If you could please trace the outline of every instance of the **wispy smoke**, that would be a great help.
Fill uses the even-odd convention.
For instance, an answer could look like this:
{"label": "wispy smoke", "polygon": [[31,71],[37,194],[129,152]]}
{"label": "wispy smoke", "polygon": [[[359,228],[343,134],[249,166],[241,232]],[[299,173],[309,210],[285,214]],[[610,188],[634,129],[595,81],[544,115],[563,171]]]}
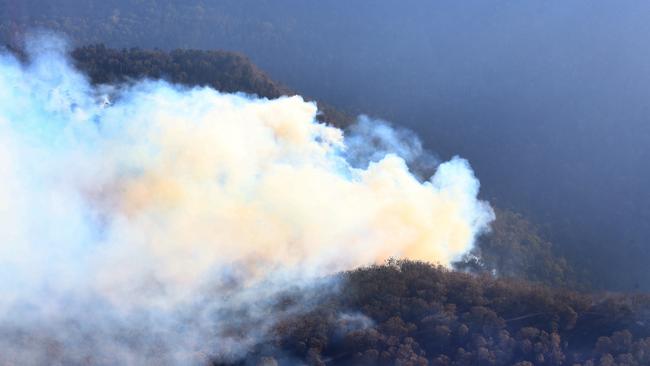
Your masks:
{"label": "wispy smoke", "polygon": [[389,154],[397,155],[405,161],[412,172],[420,178],[428,179],[440,163],[439,159],[432,153],[424,148],[421,141],[414,132],[406,128],[393,126],[387,121],[373,119],[363,115],[358,118],[357,122],[351,125],[346,132],[345,144],[346,158],[350,165],[357,168],[367,168],[370,163],[382,160]]}
{"label": "wispy smoke", "polygon": [[[471,248],[474,239],[493,218],[490,207],[477,199],[479,184],[466,161],[457,158],[439,165],[431,180],[421,183],[410,173],[403,157],[386,153],[361,169],[348,162],[343,131],[316,122],[316,106],[296,96],[271,100],[222,93],[206,88],[186,89],[159,81],[144,81],[128,86],[96,88],[70,66],[56,42],[33,42],[28,66],[7,54],[0,56],[0,267],[0,364],[200,364],[211,358],[235,358],[260,339],[275,321],[307,307],[312,297],[305,295],[297,305],[274,308],[273,297],[288,288],[303,289],[324,285],[316,279],[335,272],[382,261],[390,257],[408,257],[447,265]],[[358,149],[364,142],[356,137],[352,146]],[[391,152],[409,155],[393,145]]]}

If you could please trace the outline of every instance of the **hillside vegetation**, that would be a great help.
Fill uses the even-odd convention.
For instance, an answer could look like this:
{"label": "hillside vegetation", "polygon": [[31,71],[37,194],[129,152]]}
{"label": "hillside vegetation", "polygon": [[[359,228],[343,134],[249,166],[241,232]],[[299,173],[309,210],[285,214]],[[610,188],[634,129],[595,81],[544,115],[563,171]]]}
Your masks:
{"label": "hillside vegetation", "polygon": [[[286,95],[297,94],[287,87],[271,79],[246,57],[238,53],[223,51],[212,51],[179,49],[171,51],[149,50],[134,48],[120,50],[108,48],[101,44],[77,48],[71,53],[77,67],[86,73],[94,84],[122,83],[143,78],[160,79],[187,86],[208,86],[220,91],[230,93],[241,92],[271,99]],[[341,127],[345,127],[352,122],[352,117],[324,103],[318,102],[320,113],[319,117],[321,121]]]}
{"label": "hillside vegetation", "polygon": [[312,365],[508,365],[579,365],[626,366],[650,364],[650,327],[646,324],[650,303],[650,296],[595,295],[556,289],[523,281],[496,279],[490,275],[478,276],[452,271],[425,263],[394,260],[384,265],[365,268],[341,274],[342,288],[323,300],[317,308],[304,315],[284,321],[277,325],[271,338],[251,352],[243,363],[269,365],[297,360]]}

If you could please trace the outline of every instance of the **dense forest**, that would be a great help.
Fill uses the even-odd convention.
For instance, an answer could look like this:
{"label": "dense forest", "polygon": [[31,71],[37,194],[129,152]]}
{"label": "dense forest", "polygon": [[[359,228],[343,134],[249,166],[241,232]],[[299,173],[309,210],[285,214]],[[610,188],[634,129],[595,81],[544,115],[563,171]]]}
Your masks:
{"label": "dense forest", "polygon": [[534,222],[547,239],[554,243],[554,255],[563,256],[574,270],[605,290],[649,290],[647,263],[650,258],[645,247],[650,230],[650,203],[645,193],[650,177],[646,172],[648,124],[645,97],[649,93],[648,50],[642,35],[648,33],[647,4],[580,1],[568,4],[533,4],[505,1],[460,3],[448,0],[437,2],[415,0],[400,4],[388,1],[294,1],[117,0],[91,1],[0,0],[0,37],[6,42],[20,45],[25,34],[41,28],[66,34],[75,46],[102,43],[116,48],[203,49],[226,49],[244,53],[276,80],[304,94],[354,114],[365,113],[404,125],[418,132],[427,147],[446,159],[457,153],[469,160],[480,178],[484,197],[504,208],[520,212]]}
{"label": "dense forest", "polygon": [[[95,84],[122,83],[143,78],[162,79],[185,86],[209,86],[219,91],[232,93],[241,92],[267,98],[276,98],[282,95],[292,95],[297,94],[285,86],[272,80],[245,57],[237,53],[222,51],[185,50],[179,49],[168,52],[160,50],[146,50],[135,48],[118,50],[108,48],[101,44],[76,48],[71,55],[78,67],[86,73]],[[325,103],[318,102],[320,113],[319,118],[323,121],[343,128],[352,122],[352,117],[345,113],[339,111]]]}
{"label": "dense forest", "polygon": [[167,79],[171,82],[184,85],[209,86],[224,92],[242,92],[257,95],[268,98],[276,98],[289,92],[286,88],[273,81],[242,55],[230,52],[216,51],[178,50],[170,52],[133,49],[118,50],[106,48],[102,44],[75,49],[72,54],[73,58],[91,79],[95,83],[116,83],[125,82],[131,79]]}
{"label": "dense forest", "polygon": [[[618,366],[645,365],[650,363],[650,329],[646,323],[650,304],[649,296],[593,295],[555,289],[523,281],[495,279],[489,275],[477,276],[451,271],[425,263],[394,260],[384,265],[365,268],[341,274],[342,285],[340,291],[328,296],[311,312],[281,322],[276,326],[267,342],[259,345],[242,364],[272,365],[303,362],[312,365],[518,365],[563,365]],[[278,306],[291,299],[290,295],[278,302]]]}

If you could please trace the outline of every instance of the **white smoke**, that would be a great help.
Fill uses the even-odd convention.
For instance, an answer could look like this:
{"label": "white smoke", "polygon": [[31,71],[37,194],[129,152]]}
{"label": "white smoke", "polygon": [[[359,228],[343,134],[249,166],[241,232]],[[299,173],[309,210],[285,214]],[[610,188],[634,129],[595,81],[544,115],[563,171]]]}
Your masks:
{"label": "white smoke", "polygon": [[353,166],[359,168],[366,168],[372,162],[377,162],[383,159],[389,154],[397,155],[405,161],[414,174],[418,174],[418,177],[428,179],[440,163],[439,159],[432,153],[424,148],[421,141],[413,131],[402,127],[393,126],[387,121],[372,119],[367,116],[363,115],[346,130],[345,144],[346,148],[346,159]]}
{"label": "white smoke", "polygon": [[341,130],[316,122],[317,106],[296,96],[269,100],[238,94],[223,94],[208,88],[187,89],[160,81],[143,81],[130,86],[95,88],[69,65],[58,43],[40,42],[31,46],[31,62],[25,66],[8,54],[0,56],[0,268],[0,364],[202,364],[212,357],[235,358],[260,339],[276,320],[308,306],[308,301],[272,314],[268,300],[291,285],[306,289],[322,276],[395,257],[408,257],[447,265],[471,249],[475,237],[484,230],[494,215],[487,204],[477,200],[479,185],[467,162],[459,158],[440,164],[431,180],[421,183],[409,171],[403,158],[389,153],[359,169],[346,160],[346,142]]}

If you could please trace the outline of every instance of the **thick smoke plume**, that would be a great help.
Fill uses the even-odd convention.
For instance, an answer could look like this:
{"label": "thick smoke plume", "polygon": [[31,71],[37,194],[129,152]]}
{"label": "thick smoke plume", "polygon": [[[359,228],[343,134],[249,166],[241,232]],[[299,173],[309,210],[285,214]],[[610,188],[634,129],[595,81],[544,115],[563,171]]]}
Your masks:
{"label": "thick smoke plume", "polygon": [[402,256],[447,265],[470,249],[475,238],[493,218],[490,207],[477,199],[479,184],[466,161],[457,158],[439,165],[432,179],[423,183],[410,174],[404,159],[390,153],[359,169],[348,163],[343,131],[316,122],[317,107],[297,96],[269,100],[243,95],[223,94],[208,88],[186,89],[160,81],[142,81],[130,85],[94,87],[68,63],[57,42],[32,42],[28,65],[7,54],[0,56],[0,333],[0,364],[199,364],[211,358],[235,358],[260,339],[277,319],[309,306],[310,297],[274,313],[270,298],[287,289],[312,288],[329,274]]}

